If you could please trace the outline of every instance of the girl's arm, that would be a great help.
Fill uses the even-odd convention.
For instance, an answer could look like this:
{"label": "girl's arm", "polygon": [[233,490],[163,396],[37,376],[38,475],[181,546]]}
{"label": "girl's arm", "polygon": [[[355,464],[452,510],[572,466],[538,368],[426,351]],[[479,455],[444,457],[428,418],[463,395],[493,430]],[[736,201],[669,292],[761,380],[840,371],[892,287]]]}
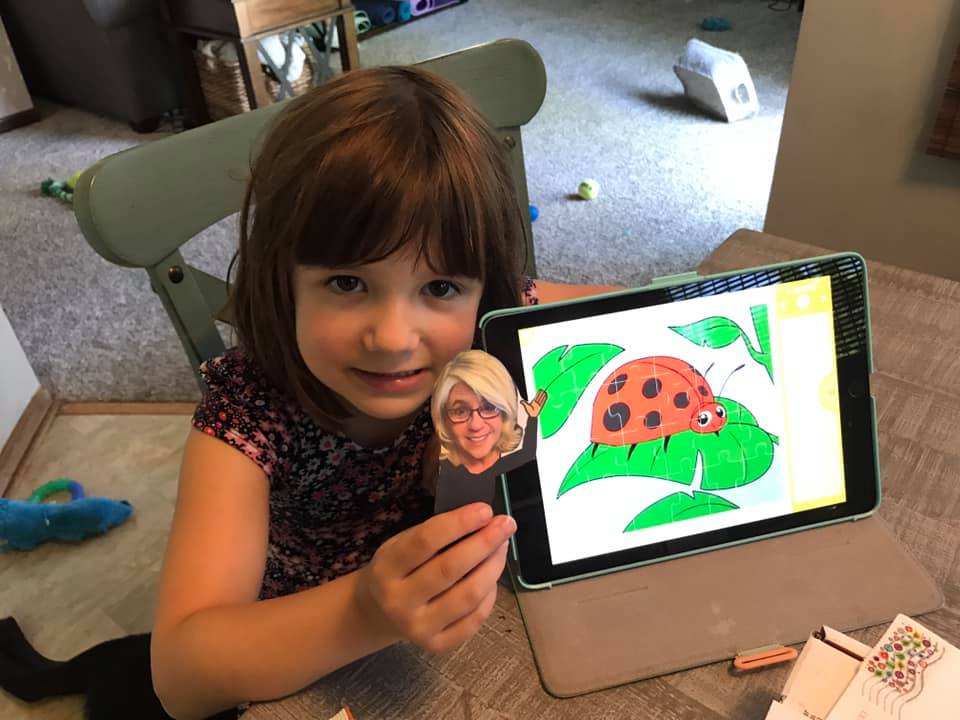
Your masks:
{"label": "girl's arm", "polygon": [[[489,506],[469,506],[434,518],[386,541],[368,567],[293,596],[257,601],[268,547],[268,479],[252,460],[220,440],[193,431],[186,445],[175,514],[163,569],[151,653],[154,688],[168,713],[178,719],[203,718],[243,702],[273,699],[301,690],[329,672],[405,637],[436,652],[455,647],[472,635],[491,611],[512,523],[492,522]],[[476,530],[480,530],[458,544],[455,540]]]}
{"label": "girl's arm", "polygon": [[540,303],[547,303],[573,299],[610,292],[620,291],[627,288],[621,286],[603,285],[585,285],[558,283],[535,279],[537,296]]}
{"label": "girl's arm", "polygon": [[[264,571],[268,532],[268,480],[263,472],[252,460],[220,440],[195,431],[189,437],[184,454],[175,513],[164,562],[151,651],[154,687],[165,709],[176,718],[206,717],[243,701],[285,695],[309,683],[326,662],[336,663],[336,648],[356,646],[358,652],[370,652],[390,641],[371,634],[350,610],[351,579],[343,578],[314,592],[256,603]],[[337,637],[338,623],[349,637]]]}

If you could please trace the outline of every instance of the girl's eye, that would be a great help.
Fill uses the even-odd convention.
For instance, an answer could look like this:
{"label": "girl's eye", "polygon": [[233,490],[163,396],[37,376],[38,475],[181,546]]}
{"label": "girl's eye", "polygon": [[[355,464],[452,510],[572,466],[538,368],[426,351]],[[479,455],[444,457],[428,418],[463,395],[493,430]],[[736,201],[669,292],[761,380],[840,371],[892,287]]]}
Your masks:
{"label": "girl's eye", "polygon": [[424,291],[432,297],[445,299],[453,297],[461,292],[460,288],[452,282],[447,280],[435,280],[427,284]]}
{"label": "girl's eye", "polygon": [[346,294],[355,292],[362,287],[362,283],[360,279],[354,276],[339,275],[331,278],[327,281],[327,286],[337,292]]}

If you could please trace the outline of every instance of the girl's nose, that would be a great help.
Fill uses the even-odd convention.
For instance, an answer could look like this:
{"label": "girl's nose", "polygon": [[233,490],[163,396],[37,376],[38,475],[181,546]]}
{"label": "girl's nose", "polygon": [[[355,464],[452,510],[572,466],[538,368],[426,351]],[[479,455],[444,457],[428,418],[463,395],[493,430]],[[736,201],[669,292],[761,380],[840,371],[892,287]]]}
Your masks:
{"label": "girl's nose", "polygon": [[391,302],[379,308],[372,314],[365,337],[365,343],[367,351],[376,352],[396,353],[409,351],[415,348],[419,341],[419,333],[416,328],[416,318],[412,308],[401,302]]}

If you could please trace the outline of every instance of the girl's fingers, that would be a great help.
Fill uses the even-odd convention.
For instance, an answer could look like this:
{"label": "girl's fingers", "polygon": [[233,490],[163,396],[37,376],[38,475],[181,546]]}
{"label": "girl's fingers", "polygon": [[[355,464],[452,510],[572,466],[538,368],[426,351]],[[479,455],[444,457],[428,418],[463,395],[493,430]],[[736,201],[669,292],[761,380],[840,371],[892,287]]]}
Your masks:
{"label": "girl's fingers", "polygon": [[455,544],[417,569],[408,579],[413,601],[419,604],[425,604],[459,583],[470,573],[498,551],[513,534],[516,528],[515,520],[508,516],[498,516],[485,527]]}
{"label": "girl's fingers", "polygon": [[495,588],[504,568],[508,544],[506,541],[459,582],[441,595],[435,598],[427,605],[424,620],[427,626],[441,630],[472,614],[489,594],[492,588]]}
{"label": "girl's fingers", "polygon": [[488,525],[493,515],[492,509],[485,503],[473,503],[433,517],[391,538],[381,548],[380,561],[388,564],[392,576],[402,578],[416,571],[444,548]]}
{"label": "girl's fingers", "polygon": [[479,629],[489,616],[495,604],[497,595],[497,587],[495,583],[492,589],[468,615],[460,618],[435,635],[424,645],[425,649],[435,653],[443,653],[458,647],[471,638]]}

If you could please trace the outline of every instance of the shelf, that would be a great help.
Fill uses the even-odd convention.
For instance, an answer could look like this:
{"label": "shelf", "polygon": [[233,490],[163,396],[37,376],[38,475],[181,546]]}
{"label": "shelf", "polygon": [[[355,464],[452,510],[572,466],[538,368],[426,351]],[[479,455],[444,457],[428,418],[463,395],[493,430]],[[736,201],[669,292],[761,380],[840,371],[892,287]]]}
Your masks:
{"label": "shelf", "polygon": [[454,3],[425,14],[411,17],[407,22],[396,22],[381,26],[375,27],[368,31],[358,35],[358,42],[362,42],[367,39],[401,27],[406,26],[419,20],[430,17],[436,14],[460,6],[469,0],[460,0],[460,2]]}

